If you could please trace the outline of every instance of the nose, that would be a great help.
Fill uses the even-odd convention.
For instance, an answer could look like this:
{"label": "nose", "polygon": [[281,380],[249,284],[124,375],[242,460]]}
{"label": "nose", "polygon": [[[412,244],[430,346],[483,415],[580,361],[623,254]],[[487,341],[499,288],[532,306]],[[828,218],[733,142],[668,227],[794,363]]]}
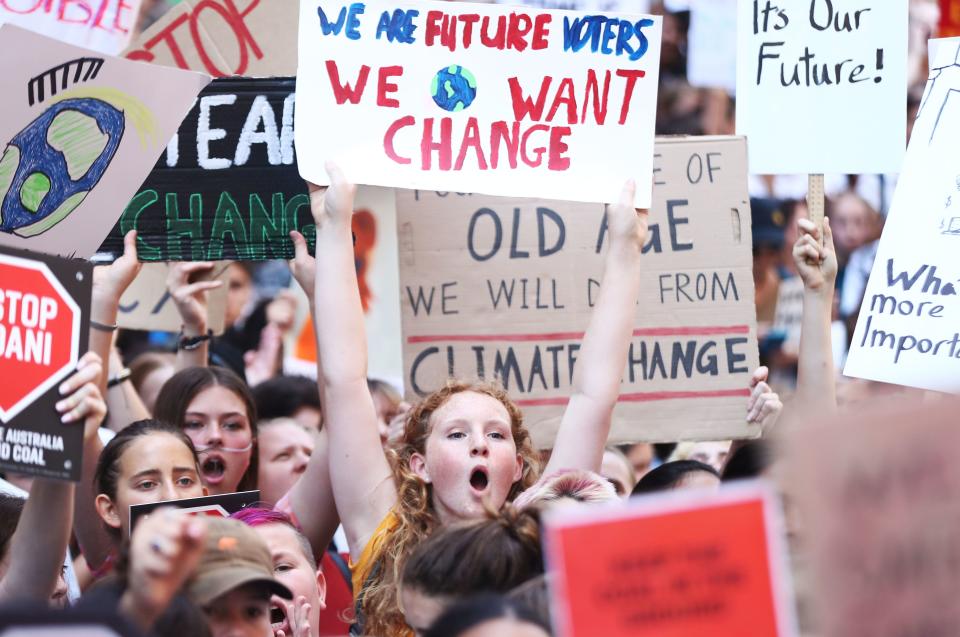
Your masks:
{"label": "nose", "polygon": [[204,444],[208,446],[222,446],[223,443],[222,438],[222,432],[218,423],[209,423],[204,429],[205,440]]}
{"label": "nose", "polygon": [[161,488],[161,493],[162,501],[176,500],[181,498],[177,493],[174,484],[168,480],[163,480]]}
{"label": "nose", "polygon": [[296,463],[294,467],[294,472],[299,474],[305,472],[309,461],[309,456],[301,452],[297,452]]}
{"label": "nose", "polygon": [[486,436],[482,435],[472,437],[471,448],[471,456],[478,456],[487,457],[489,454],[489,448],[487,442]]}

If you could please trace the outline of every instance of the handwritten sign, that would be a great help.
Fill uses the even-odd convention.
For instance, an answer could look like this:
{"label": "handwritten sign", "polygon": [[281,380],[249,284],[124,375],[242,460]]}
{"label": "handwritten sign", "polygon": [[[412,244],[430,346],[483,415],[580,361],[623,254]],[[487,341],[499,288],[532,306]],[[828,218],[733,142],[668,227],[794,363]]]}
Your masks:
{"label": "handwritten sign", "polygon": [[135,31],[140,10],[141,0],[5,0],[0,3],[0,24],[12,24],[61,41],[109,55],[116,55],[126,47]]}
{"label": "handwritten sign", "polygon": [[92,256],[121,212],[122,206],[134,194],[196,96],[210,78],[200,74],[143,65],[116,58],[97,56],[90,51],[58,42],[6,24],[0,30],[0,86],[5,97],[4,116],[0,122],[0,139],[4,145],[0,159],[0,245],[66,255]]}
{"label": "handwritten sign", "polygon": [[75,370],[77,362],[86,350],[91,297],[92,265],[81,260],[69,260],[41,254],[5,248],[0,250],[0,378],[4,379],[0,386],[0,469],[56,479],[79,481],[81,472],[83,425],[63,426],[54,405],[62,398],[57,387]]}
{"label": "handwritten sign", "polygon": [[290,76],[296,75],[296,43],[293,37],[297,23],[297,3],[290,0],[183,0],[141,35],[124,55],[130,59],[203,72],[216,77],[242,76],[255,77]]}
{"label": "handwritten sign", "polygon": [[[127,289],[119,303],[117,322],[120,327],[131,329],[176,332],[181,328],[183,321],[167,289],[166,282],[171,265],[164,263],[150,263],[143,266],[133,283]],[[227,263],[219,263],[210,277],[222,281],[221,287],[207,292],[208,327],[216,334],[223,333],[228,286]]]}
{"label": "handwritten sign", "polygon": [[[569,394],[580,343],[599,291],[608,239],[602,207],[554,201],[506,199],[430,191],[397,191],[405,386],[412,399],[439,388],[448,376],[465,378],[499,378],[523,410],[536,444],[549,448]],[[634,331],[610,441],[750,438],[760,432],[746,422],[744,413],[750,375],[757,364],[757,354],[745,142],[742,138],[658,139],[656,150],[654,198],[642,264],[644,272]]]}
{"label": "handwritten sign", "polygon": [[260,260],[293,257],[293,246],[288,234],[292,229],[304,233],[312,252],[314,229],[307,188],[297,169],[293,131],[295,99],[293,78],[253,79],[218,79],[204,90],[144,183],[125,209],[100,250],[117,255],[123,252],[123,236],[132,229],[138,230],[138,257],[144,261],[217,260]]}
{"label": "handwritten sign", "polygon": [[[644,187],[651,182],[654,120],[658,77],[661,19],[657,17],[578,13],[441,2],[375,0],[350,3],[313,0],[301,2],[296,139],[302,177],[319,184],[327,183],[325,161],[335,159],[354,183],[584,201],[616,201],[625,179],[633,178]],[[635,205],[647,208],[651,190],[640,186]]]}
{"label": "handwritten sign", "polygon": [[649,0],[494,0],[498,4],[521,5],[542,9],[559,10],[584,11],[620,12],[644,13],[650,10]]}
{"label": "handwritten sign", "polygon": [[955,252],[960,245],[960,173],[956,140],[960,134],[960,104],[950,96],[960,90],[960,39],[955,39],[937,52],[946,65],[932,70],[914,128],[910,145],[868,284],[844,373],[848,375],[946,392],[960,392],[960,331],[955,326],[960,315],[959,274]]}
{"label": "handwritten sign", "polygon": [[906,103],[908,0],[871,1],[797,0],[739,0],[736,133],[746,135],[750,141],[750,173],[886,173],[899,171],[906,142]]}
{"label": "handwritten sign", "polygon": [[952,635],[960,623],[960,607],[947,601],[960,585],[960,571],[953,567],[960,507],[954,495],[960,490],[960,470],[955,451],[960,440],[956,417],[959,406],[954,399],[934,405],[908,404],[901,402],[858,409],[814,429],[804,427],[784,442],[790,468],[783,473],[803,526],[803,543],[811,570],[810,590],[819,615],[817,634],[826,637],[894,637],[911,634]]}
{"label": "handwritten sign", "polygon": [[686,637],[699,634],[769,637],[795,635],[778,507],[769,489],[756,483],[729,487],[718,493],[690,491],[632,499],[628,505],[612,508],[562,508],[546,517],[545,543],[554,623],[559,637]]}

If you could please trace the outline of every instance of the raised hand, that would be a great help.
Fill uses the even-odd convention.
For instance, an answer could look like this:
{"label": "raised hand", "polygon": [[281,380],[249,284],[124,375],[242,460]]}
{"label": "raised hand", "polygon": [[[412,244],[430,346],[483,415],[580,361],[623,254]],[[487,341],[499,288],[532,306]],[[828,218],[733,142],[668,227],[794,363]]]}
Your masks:
{"label": "raised hand", "polygon": [[123,294],[136,277],[143,265],[138,259],[136,243],[136,231],[132,230],[124,236],[124,250],[122,256],[109,265],[95,267],[93,273],[93,287],[94,311],[99,303],[117,305]]}
{"label": "raised hand", "polygon": [[803,281],[806,290],[832,294],[838,270],[838,263],[829,219],[824,218],[822,233],[823,240],[821,245],[821,229],[813,222],[807,219],[799,219],[798,224],[800,235],[793,249],[794,262]]}
{"label": "raised hand", "polygon": [[221,286],[223,282],[219,280],[203,280],[191,282],[191,278],[198,273],[211,272],[215,266],[212,262],[181,262],[175,264],[170,268],[167,279],[167,288],[182,318],[184,327],[184,333],[189,336],[200,336],[206,333],[208,320],[207,307],[207,291],[215,289]]}
{"label": "raised hand", "polygon": [[632,180],[628,180],[624,186],[618,203],[607,206],[607,222],[611,240],[611,246],[631,246],[641,250],[646,241],[648,229],[648,209],[635,209],[633,205],[636,189],[636,183]]}
{"label": "raised hand", "polygon": [[278,597],[274,596],[271,601],[275,605],[282,609],[285,619],[280,625],[274,627],[274,637],[311,637],[311,626],[309,622],[311,607],[304,596],[299,596],[291,603]]}
{"label": "raised hand", "polygon": [[327,162],[326,169],[330,179],[330,187],[321,187],[308,182],[308,188],[310,195],[311,210],[318,232],[322,229],[328,227],[334,227],[350,229],[356,190],[356,186],[348,182],[339,166],[333,162]]}
{"label": "raised hand", "polygon": [[95,435],[106,414],[106,405],[100,391],[99,384],[103,371],[100,357],[95,352],[87,352],[78,362],[76,372],[59,386],[60,395],[67,396],[55,404],[63,423],[84,422],[84,438],[89,439]]}
{"label": "raised hand", "polygon": [[778,394],[774,392],[767,382],[769,371],[767,367],[763,366],[756,369],[750,381],[751,394],[747,404],[747,422],[761,425],[762,435],[768,435],[778,420],[783,406]]}
{"label": "raised hand", "polygon": [[306,240],[300,232],[291,230],[290,237],[294,246],[294,258],[287,261],[292,274],[311,302],[311,311],[313,302],[316,273],[316,263],[314,258],[309,254]]}

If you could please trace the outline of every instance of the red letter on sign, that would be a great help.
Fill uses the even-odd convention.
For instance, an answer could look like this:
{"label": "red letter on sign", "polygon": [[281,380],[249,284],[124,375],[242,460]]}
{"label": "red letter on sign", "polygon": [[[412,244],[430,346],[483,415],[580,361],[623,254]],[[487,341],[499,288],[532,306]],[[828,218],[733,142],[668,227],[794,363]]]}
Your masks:
{"label": "red letter on sign", "polygon": [[356,83],[356,87],[352,88],[349,84],[345,84],[341,83],[337,64],[335,60],[327,60],[326,65],[332,88],[338,105],[342,105],[348,100],[353,104],[357,104],[362,96],[369,73],[370,67],[364,64],[361,68]]}
{"label": "red letter on sign", "polygon": [[414,125],[416,121],[413,116],[406,116],[395,121],[388,129],[384,137],[384,150],[389,158],[399,164],[411,164],[411,159],[400,156],[395,152],[393,141],[397,132],[402,128]]}
{"label": "red letter on sign", "polygon": [[396,84],[387,81],[387,77],[397,77],[403,75],[403,67],[398,65],[397,66],[381,67],[379,71],[377,102],[378,106],[395,108],[399,107],[399,101],[393,98],[387,97],[387,93],[395,93],[398,88]]}

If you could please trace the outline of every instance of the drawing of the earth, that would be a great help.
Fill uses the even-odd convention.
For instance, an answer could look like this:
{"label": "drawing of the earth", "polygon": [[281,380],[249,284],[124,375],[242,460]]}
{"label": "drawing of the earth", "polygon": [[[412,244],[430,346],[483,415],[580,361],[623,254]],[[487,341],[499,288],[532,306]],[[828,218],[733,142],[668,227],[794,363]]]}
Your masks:
{"label": "drawing of the earth", "polygon": [[92,98],[75,98],[55,103],[16,135],[7,145],[0,157],[0,231],[27,237],[38,235],[57,225],[79,206],[106,171],[118,148],[124,131],[125,119],[122,112],[106,102]]}
{"label": "drawing of the earth", "polygon": [[477,89],[476,79],[471,72],[458,65],[452,65],[437,72],[432,81],[431,92],[434,102],[441,108],[450,112],[455,112],[463,110],[469,107],[476,97]]}

